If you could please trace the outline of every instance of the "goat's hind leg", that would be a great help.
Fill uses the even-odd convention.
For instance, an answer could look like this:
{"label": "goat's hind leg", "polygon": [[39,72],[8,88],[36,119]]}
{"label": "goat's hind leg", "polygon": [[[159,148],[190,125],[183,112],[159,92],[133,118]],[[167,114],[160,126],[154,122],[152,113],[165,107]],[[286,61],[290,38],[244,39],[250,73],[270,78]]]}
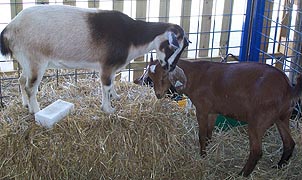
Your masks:
{"label": "goat's hind leg", "polygon": [[24,107],[28,108],[29,106],[29,99],[27,94],[25,90],[25,87],[27,82],[27,78],[24,72],[22,72],[19,79],[20,89],[21,90],[22,102],[23,107]]}
{"label": "goat's hind leg", "polygon": [[258,126],[249,124],[248,131],[249,139],[250,153],[247,161],[244,167],[240,173],[239,174],[244,176],[245,177],[249,176],[249,175],[254,169],[259,159],[261,158],[262,154],[262,146],[261,141],[262,143],[262,138],[266,129],[266,127],[257,128],[257,127]]}
{"label": "goat's hind leg", "polygon": [[287,117],[282,120],[278,120],[276,123],[277,127],[282,139],[283,143],[283,153],[281,159],[278,163],[278,168],[282,168],[282,166],[286,165],[289,159],[292,155],[293,151],[294,151],[295,143],[290,133],[289,125],[289,121],[290,115],[287,116]]}
{"label": "goat's hind leg", "polygon": [[47,64],[41,64],[39,65],[32,66],[31,65],[30,70],[27,74],[28,74],[26,83],[24,88],[28,98],[29,112],[31,113],[35,113],[39,111],[40,109],[39,104],[38,104],[36,95],[38,91],[38,87],[43,77],[43,75],[46,69]]}

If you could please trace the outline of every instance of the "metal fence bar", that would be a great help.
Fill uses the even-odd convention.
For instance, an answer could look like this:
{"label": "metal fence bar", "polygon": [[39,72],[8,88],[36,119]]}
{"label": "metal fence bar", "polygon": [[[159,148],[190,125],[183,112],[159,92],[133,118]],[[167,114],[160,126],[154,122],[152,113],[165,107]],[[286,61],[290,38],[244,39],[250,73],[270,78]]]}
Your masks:
{"label": "metal fence bar", "polygon": [[88,3],[88,7],[91,8],[98,8],[99,6],[99,2],[101,1],[97,0],[89,0]]}
{"label": "metal fence bar", "polygon": [[243,28],[241,40],[241,46],[239,54],[239,61],[247,61],[250,48],[251,34],[253,18],[252,12],[253,14],[255,6],[255,1],[253,0],[248,0],[247,3],[246,13],[245,16],[245,20],[243,24]]}
{"label": "metal fence bar", "polygon": [[169,18],[170,4],[170,0],[160,0],[159,9],[159,22],[169,22]]}
{"label": "metal fence bar", "polygon": [[[302,33],[298,34],[299,33],[294,33],[294,40],[298,42],[294,45],[295,52],[295,56],[292,61],[296,64],[291,64],[291,67],[295,69],[296,69],[299,67],[297,66],[298,64],[300,68],[302,64],[301,60],[302,54]],[[296,24],[295,28],[295,32],[301,32],[302,30],[302,2],[300,1],[296,1],[298,2],[295,2],[297,6],[298,11],[295,24]],[[289,77],[292,82],[295,81],[295,74],[290,72]]]}
{"label": "metal fence bar", "polygon": [[229,41],[230,37],[231,29],[232,19],[232,15],[234,3],[234,0],[225,0],[225,3],[223,12],[224,16],[223,16],[221,32],[224,32],[222,33],[221,33],[220,42],[220,46],[222,49],[222,55],[224,55],[228,54]]}
{"label": "metal fence bar", "polygon": [[49,4],[49,0],[36,0],[36,4]]}
{"label": "metal fence bar", "polygon": [[[202,49],[209,49],[209,46],[210,34],[207,34],[203,35],[202,33],[209,32],[211,28],[212,11],[213,7],[213,1],[215,0],[204,0],[203,3],[203,7],[201,19],[200,41],[199,39],[200,44],[199,48]],[[199,53],[199,57],[203,57],[208,56],[208,51],[206,50],[200,50]]]}
{"label": "metal fence bar", "polygon": [[66,5],[76,6],[76,0],[63,0],[63,4]]}
{"label": "metal fence bar", "polygon": [[[262,34],[269,35],[270,35],[271,31],[271,28],[267,28],[269,24],[270,25],[271,25],[272,13],[273,6],[273,2],[271,1],[265,1],[265,9],[269,9],[266,11],[264,11],[263,17],[268,17],[266,18],[267,19],[263,18],[262,33]],[[266,53],[268,50],[268,45],[269,39],[265,37],[267,36],[262,36],[261,38],[261,42],[264,42],[260,44],[260,49],[264,50]],[[260,57],[262,57],[260,61],[263,62],[265,62],[265,59],[263,55]]]}
{"label": "metal fence bar", "polygon": [[[184,30],[185,32],[189,32],[190,30],[190,20],[191,10],[192,0],[182,0],[181,18],[180,24]],[[187,57],[187,51],[184,51],[181,56],[182,57]]]}
{"label": "metal fence bar", "polygon": [[124,0],[113,0],[113,10],[115,10],[123,12],[124,6]]}
{"label": "metal fence bar", "polygon": [[[146,21],[147,13],[147,0],[139,0],[141,1],[137,1],[136,8],[136,19],[142,20]],[[138,78],[143,74],[143,70],[138,70],[133,72],[133,79],[137,79]],[[133,61],[144,61],[144,56],[142,57],[137,58]],[[130,73],[130,71],[128,72]],[[130,74],[129,75],[130,78]]]}
{"label": "metal fence bar", "polygon": [[254,15],[252,25],[252,29],[253,29],[251,37],[250,48],[248,56],[249,57],[248,60],[258,62],[259,60],[259,53],[261,38],[260,33],[262,32],[263,20],[264,11],[265,5],[265,0],[256,0],[255,4]]}

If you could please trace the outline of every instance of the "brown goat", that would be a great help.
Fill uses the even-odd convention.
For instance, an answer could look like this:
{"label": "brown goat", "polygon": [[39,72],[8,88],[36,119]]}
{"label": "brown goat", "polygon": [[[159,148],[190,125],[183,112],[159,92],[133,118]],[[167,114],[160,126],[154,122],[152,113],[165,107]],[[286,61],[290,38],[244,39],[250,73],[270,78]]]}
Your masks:
{"label": "brown goat", "polygon": [[302,78],[298,75],[297,85],[292,87],[286,75],[281,71],[269,65],[257,63],[220,63],[201,61],[194,61],[180,60],[175,70],[171,72],[166,71],[160,66],[158,61],[152,61],[149,66],[148,71],[148,75],[152,80],[154,84],[154,88],[157,98],[162,98],[172,84],[179,93],[184,93],[189,97],[196,108],[197,119],[199,126],[199,132],[200,152],[202,156],[206,153],[205,149],[207,141],[211,138],[213,129],[217,114],[220,114],[243,121],[248,123],[248,132],[250,144],[250,153],[247,162],[242,170],[240,174],[246,177],[252,172],[256,165],[262,154],[262,138],[267,129],[274,124],[276,124],[281,136],[283,143],[283,153],[281,159],[278,164],[279,168],[287,163],[294,149],[295,143],[291,136],[289,126],[289,120],[292,110],[292,103],[300,96],[302,89]]}

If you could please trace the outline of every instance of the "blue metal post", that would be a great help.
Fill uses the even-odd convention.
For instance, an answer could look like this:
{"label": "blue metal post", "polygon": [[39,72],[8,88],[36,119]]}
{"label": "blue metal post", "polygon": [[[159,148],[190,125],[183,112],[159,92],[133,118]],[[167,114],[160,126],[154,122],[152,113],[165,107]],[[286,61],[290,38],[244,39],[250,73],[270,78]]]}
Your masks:
{"label": "blue metal post", "polygon": [[239,60],[242,61],[254,61],[258,62],[259,60],[259,56],[261,41],[261,37],[263,24],[263,20],[265,5],[265,0],[248,0],[247,3],[247,7],[246,18],[243,27],[243,34],[241,40],[241,47],[239,56]]}
{"label": "blue metal post", "polygon": [[241,38],[241,46],[239,54],[239,61],[246,61],[248,57],[249,44],[250,34],[250,30],[251,22],[252,18],[251,18],[253,10],[253,0],[247,0],[246,13],[245,19],[243,25],[243,30]]}
{"label": "blue metal post", "polygon": [[253,17],[252,31],[250,45],[248,60],[251,61],[259,62],[259,57],[261,41],[264,15],[265,5],[265,0],[258,0],[255,5],[255,9]]}

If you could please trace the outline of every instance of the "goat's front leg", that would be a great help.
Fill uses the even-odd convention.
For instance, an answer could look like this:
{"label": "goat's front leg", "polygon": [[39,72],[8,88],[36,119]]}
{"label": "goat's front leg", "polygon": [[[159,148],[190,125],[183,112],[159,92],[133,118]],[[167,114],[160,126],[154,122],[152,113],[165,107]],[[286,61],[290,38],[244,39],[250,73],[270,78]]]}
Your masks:
{"label": "goat's front leg", "polygon": [[206,143],[208,132],[207,133],[208,129],[208,124],[207,120],[208,114],[206,113],[201,113],[198,109],[197,111],[197,119],[199,127],[199,136],[200,150],[200,154],[201,156],[206,155]]}
{"label": "goat's front leg", "polygon": [[114,84],[112,79],[112,84],[110,97],[115,100],[120,100],[120,95],[118,95],[115,89]]}
{"label": "goat's front leg", "polygon": [[111,95],[112,85],[106,86],[108,85],[103,85],[102,88],[102,105],[101,109],[105,112],[111,114],[115,112],[115,107],[114,109],[111,105],[111,97],[110,99]]}
{"label": "goat's front leg", "polygon": [[112,72],[111,72],[106,71],[101,74],[102,92],[102,104],[101,109],[105,112],[109,114],[111,114],[115,112],[115,110],[111,105],[111,99],[112,93],[114,93],[116,94],[115,90],[111,90],[113,89],[112,74],[111,76]]}
{"label": "goat's front leg", "polygon": [[212,134],[215,124],[216,120],[218,115],[216,114],[209,114],[208,117],[208,126],[207,133],[206,146],[211,142]]}

